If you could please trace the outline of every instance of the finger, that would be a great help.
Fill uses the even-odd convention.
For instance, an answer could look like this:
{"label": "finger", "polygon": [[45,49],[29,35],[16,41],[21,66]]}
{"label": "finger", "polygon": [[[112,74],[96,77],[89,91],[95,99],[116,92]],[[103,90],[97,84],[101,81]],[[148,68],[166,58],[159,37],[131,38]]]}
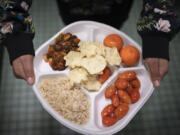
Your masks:
{"label": "finger", "polygon": [[160,77],[161,81],[162,80],[166,74],[167,74],[169,69],[168,60],[160,58],[159,59],[159,70],[161,79]]}
{"label": "finger", "polygon": [[18,59],[17,59],[13,61],[13,66],[12,64],[13,68],[13,72],[16,78],[22,79],[26,80],[26,76],[24,72],[23,66],[20,60]]}
{"label": "finger", "polygon": [[148,58],[147,57],[146,62],[150,71],[151,79],[153,83],[153,84],[155,87],[159,87],[160,86],[161,76],[160,78],[159,67],[159,59],[157,58]]}
{"label": "finger", "polygon": [[26,55],[22,56],[22,58],[23,66],[26,78],[27,83],[30,85],[34,84],[35,76],[34,77],[33,63],[33,56],[31,55]]}

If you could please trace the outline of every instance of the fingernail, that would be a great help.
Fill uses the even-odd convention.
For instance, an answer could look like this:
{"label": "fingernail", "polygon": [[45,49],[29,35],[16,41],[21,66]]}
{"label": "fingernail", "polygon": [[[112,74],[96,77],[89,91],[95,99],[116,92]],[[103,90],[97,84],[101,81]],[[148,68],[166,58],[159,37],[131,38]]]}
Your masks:
{"label": "fingernail", "polygon": [[154,86],[157,87],[161,86],[160,85],[160,82],[157,80],[154,81]]}
{"label": "fingernail", "polygon": [[30,77],[27,79],[27,83],[30,85],[34,84],[33,83],[33,81],[32,77]]}

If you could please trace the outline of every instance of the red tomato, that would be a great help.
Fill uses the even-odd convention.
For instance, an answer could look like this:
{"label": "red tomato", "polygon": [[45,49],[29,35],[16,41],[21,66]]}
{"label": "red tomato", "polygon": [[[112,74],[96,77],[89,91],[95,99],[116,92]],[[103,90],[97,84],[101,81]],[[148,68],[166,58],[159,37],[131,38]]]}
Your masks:
{"label": "red tomato", "polygon": [[124,117],[127,113],[129,109],[129,107],[127,103],[123,103],[121,104],[115,109],[114,114],[118,119],[120,119]]}
{"label": "red tomato", "polygon": [[126,90],[129,95],[133,90],[132,84],[130,82]]}
{"label": "red tomato", "polygon": [[139,80],[136,76],[136,79],[131,81],[130,83],[131,83],[134,88],[140,88],[141,85]]}
{"label": "red tomato", "polygon": [[102,121],[103,125],[107,126],[111,126],[117,122],[117,118],[114,116],[106,116],[102,118]]}
{"label": "red tomato", "polygon": [[129,82],[127,80],[121,79],[119,79],[115,81],[115,86],[117,89],[121,89],[125,90],[128,86]]}
{"label": "red tomato", "polygon": [[111,70],[107,67],[103,70],[103,74],[99,75],[98,78],[99,82],[102,84],[109,78],[111,74]]}
{"label": "red tomato", "polygon": [[123,79],[128,81],[132,81],[132,80],[136,79],[136,72],[134,71],[126,71],[124,72],[119,74],[118,77],[119,79]]}
{"label": "red tomato", "polygon": [[123,45],[123,41],[121,37],[119,35],[115,34],[111,34],[109,35],[106,37],[105,37],[104,41],[104,45],[108,47],[116,47],[118,51],[120,51]]}
{"label": "red tomato", "polygon": [[112,85],[108,87],[105,92],[105,96],[106,98],[110,98],[114,95],[116,90],[115,86]]}
{"label": "red tomato", "polygon": [[107,116],[113,113],[115,108],[111,103],[110,105],[108,105],[102,110],[101,115],[102,117]]}
{"label": "red tomato", "polygon": [[129,95],[126,91],[122,90],[118,90],[118,95],[121,101],[124,103],[130,104],[131,103],[131,99]]}
{"label": "red tomato", "polygon": [[119,98],[117,94],[116,94],[112,96],[112,103],[114,107],[117,107],[120,103],[120,102]]}
{"label": "red tomato", "polygon": [[130,94],[131,99],[132,103],[136,103],[140,98],[140,93],[138,88],[135,88]]}

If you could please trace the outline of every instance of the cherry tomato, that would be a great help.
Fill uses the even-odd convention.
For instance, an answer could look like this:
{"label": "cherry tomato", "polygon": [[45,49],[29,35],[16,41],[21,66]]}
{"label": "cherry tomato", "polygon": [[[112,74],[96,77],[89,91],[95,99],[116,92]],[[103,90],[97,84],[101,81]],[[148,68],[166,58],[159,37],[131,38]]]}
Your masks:
{"label": "cherry tomato", "polygon": [[138,88],[134,88],[134,89],[130,94],[131,99],[132,103],[136,103],[140,98],[140,93]]}
{"label": "cherry tomato", "polygon": [[119,74],[118,77],[119,79],[123,79],[129,81],[136,79],[136,72],[132,71],[126,71],[124,72]]}
{"label": "cherry tomato", "polygon": [[107,126],[111,126],[117,122],[117,118],[114,116],[106,116],[102,118],[102,121],[103,125]]}
{"label": "cherry tomato", "polygon": [[103,74],[99,75],[98,78],[99,82],[102,84],[109,78],[111,74],[111,70],[107,67],[103,70]]}
{"label": "cherry tomato", "polygon": [[105,96],[106,98],[110,98],[114,95],[116,90],[115,86],[111,85],[111,86],[107,88],[105,92]]}
{"label": "cherry tomato", "polygon": [[114,107],[117,107],[120,103],[120,102],[119,98],[117,94],[116,94],[112,96],[112,103]]}
{"label": "cherry tomato", "polygon": [[119,79],[115,81],[115,87],[118,89],[124,89],[125,90],[128,86],[129,82],[127,80],[121,79]]}
{"label": "cherry tomato", "polygon": [[113,113],[115,108],[111,103],[110,105],[108,105],[102,110],[101,115],[102,117],[107,116]]}
{"label": "cherry tomato", "polygon": [[131,103],[131,99],[129,95],[126,91],[122,90],[118,90],[118,95],[120,99],[120,101],[121,99],[123,103],[131,104],[129,103]]}
{"label": "cherry tomato", "polygon": [[115,109],[114,114],[118,119],[120,119],[124,117],[127,113],[129,109],[129,107],[127,103],[123,103],[121,104]]}
{"label": "cherry tomato", "polygon": [[126,90],[129,95],[133,90],[132,84],[130,83],[129,82],[127,89]]}
{"label": "cherry tomato", "polygon": [[119,35],[115,34],[111,34],[107,36],[104,40],[104,45],[108,47],[116,47],[118,51],[120,51],[123,45],[123,41],[121,37]]}
{"label": "cherry tomato", "polygon": [[130,83],[132,84],[132,87],[136,88],[140,88],[141,85],[139,80],[136,76],[136,79],[131,81]]}

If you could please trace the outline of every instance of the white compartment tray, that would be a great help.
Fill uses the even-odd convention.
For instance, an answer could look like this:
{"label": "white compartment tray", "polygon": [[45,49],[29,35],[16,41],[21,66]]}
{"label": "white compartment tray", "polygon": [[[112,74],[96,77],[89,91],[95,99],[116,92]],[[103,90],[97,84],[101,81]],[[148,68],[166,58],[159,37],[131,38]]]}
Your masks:
{"label": "white compartment tray", "polygon": [[[133,45],[138,48],[141,54],[141,47],[133,40],[128,36],[122,32],[110,26],[104,24],[91,21],[80,21],[71,24],[67,26],[61,30],[37,49],[36,54],[34,61],[34,68],[36,77],[36,81],[34,85],[33,84],[33,89],[38,99],[46,111],[62,124],[71,129],[75,131],[83,134],[100,135],[106,135],[113,134],[123,129],[130,121],[141,108],[151,95],[154,89],[148,72],[144,66],[142,62],[142,54],[140,57],[140,61],[135,67],[131,67],[127,68],[122,65],[118,68],[113,68],[113,73],[111,77],[104,83],[99,91],[95,92],[89,92],[84,89],[82,89],[90,100],[91,104],[90,111],[90,119],[88,123],[82,126],[73,123],[67,120],[57,113],[47,102],[42,96],[38,87],[39,82],[44,78],[50,77],[63,76],[68,76],[69,69],[68,68],[63,71],[56,71],[52,70],[48,63],[43,60],[43,54],[47,53],[48,48],[50,44],[54,43],[56,37],[61,33],[65,33],[69,32],[75,35],[82,41],[103,42],[104,38],[109,34],[115,33],[121,36],[124,42],[124,46],[129,45]],[[107,127],[102,125],[101,112],[106,105],[110,103],[110,100],[105,99],[104,92],[108,86],[112,84],[117,79],[117,75],[122,72],[129,70],[133,70],[137,73],[137,77],[138,77],[141,83],[140,92],[141,96],[140,100],[136,103],[129,105],[130,108],[126,116],[117,122],[113,126]]]}

